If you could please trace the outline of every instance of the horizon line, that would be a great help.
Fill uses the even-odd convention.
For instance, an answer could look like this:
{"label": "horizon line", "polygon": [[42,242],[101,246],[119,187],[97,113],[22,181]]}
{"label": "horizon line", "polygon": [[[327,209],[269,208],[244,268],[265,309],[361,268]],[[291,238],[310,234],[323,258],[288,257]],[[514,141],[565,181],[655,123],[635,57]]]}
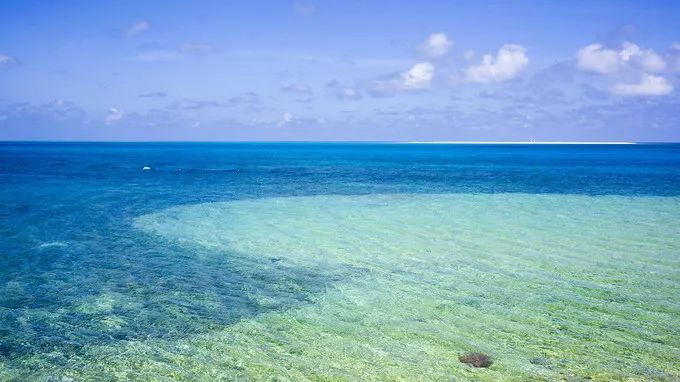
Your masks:
{"label": "horizon line", "polygon": [[410,144],[465,145],[481,145],[485,144],[492,145],[519,145],[523,144],[528,145],[623,145],[650,144],[678,144],[680,141],[400,141],[378,140],[213,140],[117,140],[4,140],[0,139],[0,144],[15,143],[345,143],[390,144]]}

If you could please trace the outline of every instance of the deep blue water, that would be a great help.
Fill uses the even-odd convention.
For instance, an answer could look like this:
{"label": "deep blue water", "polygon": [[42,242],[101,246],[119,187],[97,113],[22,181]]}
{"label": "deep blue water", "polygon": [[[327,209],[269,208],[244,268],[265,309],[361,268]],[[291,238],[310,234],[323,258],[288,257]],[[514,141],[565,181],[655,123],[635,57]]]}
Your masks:
{"label": "deep blue water", "polygon": [[[556,193],[597,195],[680,196],[680,144],[609,145],[453,145],[245,143],[0,143],[0,357],[10,365],[24,357],[58,350],[65,357],[78,353],[85,345],[158,337],[179,337],[277,308],[270,306],[264,308],[248,297],[223,291],[238,284],[277,297],[283,307],[304,302],[309,294],[323,290],[326,282],[311,275],[282,269],[263,274],[245,275],[225,257],[192,257],[186,250],[142,237],[132,228],[133,218],[175,205],[260,197],[322,194],[413,193]],[[76,307],[86,297],[102,290],[121,293],[140,303],[117,313],[136,323],[113,334],[105,334]],[[219,301],[225,309],[207,312],[196,294]],[[270,290],[270,285],[283,282],[304,286],[302,293],[298,288]],[[166,320],[180,306],[182,314],[175,320]],[[151,303],[144,296],[162,295]]]}

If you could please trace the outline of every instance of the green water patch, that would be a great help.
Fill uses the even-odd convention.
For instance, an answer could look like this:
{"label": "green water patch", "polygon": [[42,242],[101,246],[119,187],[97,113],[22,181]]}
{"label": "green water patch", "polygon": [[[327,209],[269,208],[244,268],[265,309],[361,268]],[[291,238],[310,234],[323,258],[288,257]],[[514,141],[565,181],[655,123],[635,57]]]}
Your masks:
{"label": "green water patch", "polygon": [[[398,194],[390,195],[288,197],[181,206],[139,217],[134,224],[145,235],[158,236],[170,246],[181,245],[197,256],[228,256],[244,277],[261,277],[278,272],[310,275],[298,284],[305,302],[287,305],[286,294],[243,290],[250,300],[274,308],[182,337],[138,339],[89,347],[62,369],[49,369],[39,357],[26,358],[24,364],[43,374],[77,379],[303,381],[402,381],[631,380],[678,380],[680,373],[680,198],[654,197],[503,194]],[[84,302],[83,310],[92,314],[111,312],[116,297],[103,295]],[[460,354],[482,351],[494,360],[489,368],[476,368],[458,361]],[[268,291],[278,289],[280,277],[270,280]],[[313,283],[324,284],[312,293],[304,292]],[[170,315],[158,317],[159,321],[178,319]],[[114,320],[106,325],[121,325]]]}

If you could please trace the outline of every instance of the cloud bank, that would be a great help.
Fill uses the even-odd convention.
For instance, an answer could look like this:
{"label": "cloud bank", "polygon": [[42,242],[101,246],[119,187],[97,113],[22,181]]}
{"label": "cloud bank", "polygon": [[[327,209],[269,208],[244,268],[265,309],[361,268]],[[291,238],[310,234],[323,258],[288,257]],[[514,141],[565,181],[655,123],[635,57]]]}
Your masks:
{"label": "cloud bank", "polygon": [[[637,44],[626,41],[618,48],[610,48],[598,43],[594,43],[581,48],[576,54],[576,66],[578,70],[610,78],[616,83],[608,88],[611,94],[622,96],[659,96],[671,94],[674,89],[673,85],[664,77],[660,75],[673,69],[673,56],[672,51],[667,56],[672,65],[669,65],[664,57],[653,50],[640,48]],[[638,78],[637,82],[631,83],[631,78]]]}

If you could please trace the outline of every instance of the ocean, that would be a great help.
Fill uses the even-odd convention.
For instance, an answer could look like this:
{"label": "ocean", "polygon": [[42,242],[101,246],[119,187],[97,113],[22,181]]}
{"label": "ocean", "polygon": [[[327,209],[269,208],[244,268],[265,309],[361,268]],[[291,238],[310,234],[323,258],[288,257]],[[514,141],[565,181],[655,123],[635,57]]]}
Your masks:
{"label": "ocean", "polygon": [[[0,381],[182,380],[225,381],[677,381],[680,374],[680,144],[607,145],[324,143],[28,143],[0,142]],[[494,361],[489,368],[476,368],[458,361],[460,354],[483,351]]]}

